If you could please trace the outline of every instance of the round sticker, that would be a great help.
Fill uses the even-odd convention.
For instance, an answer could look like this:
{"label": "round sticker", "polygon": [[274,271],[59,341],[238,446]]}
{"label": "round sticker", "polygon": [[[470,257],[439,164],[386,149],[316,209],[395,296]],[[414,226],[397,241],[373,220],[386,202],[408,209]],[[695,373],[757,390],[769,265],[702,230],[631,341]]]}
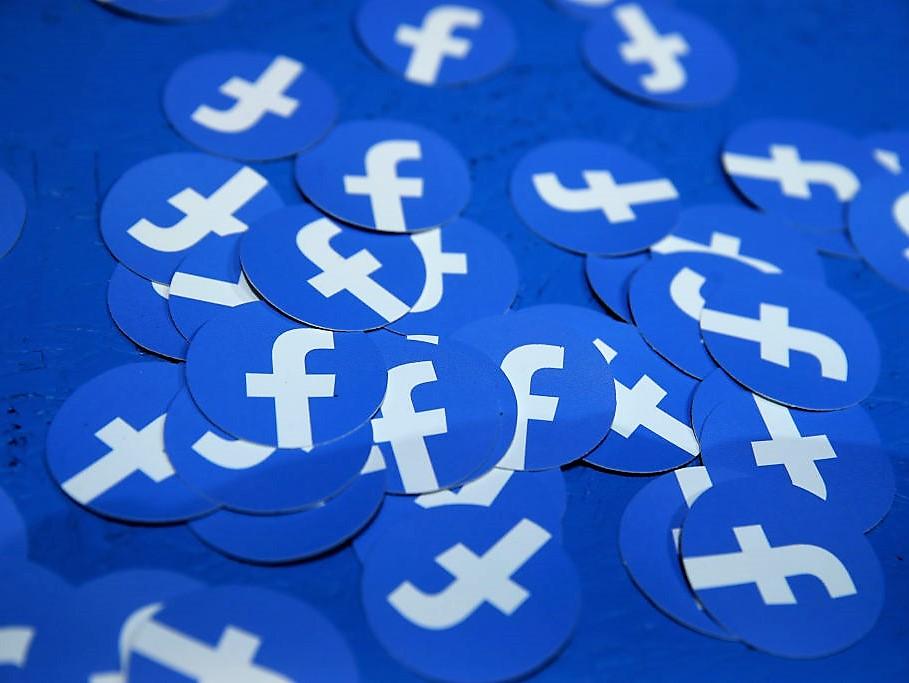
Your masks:
{"label": "round sticker", "polygon": [[630,279],[639,268],[650,260],[649,254],[636,254],[622,257],[604,257],[592,255],[588,255],[586,259],[586,272],[588,283],[601,303],[614,315],[625,322],[632,322],[632,317],[628,300]]}
{"label": "round sticker", "polygon": [[209,422],[199,410],[186,390],[178,395],[169,408],[165,431],[165,442],[170,460],[178,474],[189,485],[213,501],[236,511],[257,514],[271,514],[295,511],[316,503],[337,493],[355,478],[365,463],[372,447],[371,430],[365,425],[346,437],[309,449],[279,449],[233,438]]}
{"label": "round sticker", "polygon": [[3,557],[10,558],[14,557],[25,558],[28,551],[28,537],[26,525],[15,503],[1,487],[0,490],[0,553]]}
{"label": "round sticker", "polygon": [[176,2],[172,1],[150,0],[95,0],[100,4],[111,9],[139,17],[156,20],[173,21],[196,19],[213,15],[225,9],[231,0],[180,0]]}
{"label": "round sticker", "polygon": [[909,163],[909,131],[890,131],[871,135],[863,140],[864,144],[871,152],[873,158],[881,168],[894,175],[898,175],[904,172],[905,164]]}
{"label": "round sticker", "polygon": [[181,260],[191,251],[205,244],[245,232],[251,221],[282,206],[283,202],[264,177],[252,169],[237,163],[201,154],[182,153],[154,157],[135,166],[122,175],[105,197],[100,216],[102,238],[115,258],[135,272],[150,280],[167,284]]}
{"label": "round sticker", "polygon": [[122,265],[117,264],[108,286],[108,307],[115,324],[129,339],[142,348],[170,359],[181,360],[185,358],[187,343],[176,327],[168,309],[169,287],[150,281],[137,275]]}
{"label": "round sticker", "polygon": [[781,656],[800,658],[825,656],[840,651],[863,637],[876,622],[884,601],[883,575],[876,554],[860,530],[809,493],[793,487],[781,488],[764,477],[750,477],[720,484],[705,492],[692,507],[682,527],[681,546],[683,566],[688,582],[706,611],[733,635],[760,650]]}
{"label": "round sticker", "polygon": [[904,289],[909,289],[909,179],[904,175],[878,177],[865,184],[848,209],[849,233],[854,244],[867,262],[890,282]]}
{"label": "round sticker", "polygon": [[18,239],[24,224],[27,210],[25,199],[19,187],[6,172],[0,169],[0,257],[6,255],[13,247]]}
{"label": "round sticker", "polygon": [[199,148],[216,154],[248,161],[262,161],[290,156],[309,147],[327,133],[337,119],[338,105],[333,89],[316,72],[294,57],[247,51],[215,51],[198,56],[182,64],[171,76],[165,87],[163,101],[166,117],[178,133]]}
{"label": "round sticker", "polygon": [[202,327],[194,337],[187,356],[186,379],[193,398],[206,417],[228,433],[255,443],[283,448],[307,448],[331,441],[350,433],[362,425],[375,413],[385,392],[386,380],[384,362],[373,341],[363,333],[338,333],[327,330],[303,327],[283,317],[262,302],[237,307],[223,313]]}
{"label": "round sticker", "polygon": [[573,252],[617,256],[642,251],[665,236],[676,222],[679,209],[678,193],[673,183],[654,168],[618,147],[591,140],[562,140],[544,144],[525,155],[513,171],[510,184],[511,197],[518,214],[527,225],[547,241]]}
{"label": "round sticker", "polygon": [[207,513],[215,506],[189,488],[175,473],[165,450],[164,427],[168,406],[183,386],[183,368],[164,362],[147,362],[120,366],[101,374],[80,387],[65,401],[52,422],[47,437],[47,462],[51,475],[70,498],[96,513],[122,521],[145,523],[174,523]]}
{"label": "round sticker", "polygon": [[136,630],[130,650],[128,664],[130,683],[181,683],[186,680],[205,681],[224,680],[272,682],[305,681],[316,683],[352,683],[359,680],[354,658],[342,636],[332,623],[308,605],[288,596],[253,586],[222,586],[199,591],[171,600],[156,611]]}
{"label": "round sticker", "polygon": [[880,351],[874,331],[859,311],[844,297],[818,283],[774,276],[745,281],[725,280],[719,288],[706,290],[706,304],[701,313],[700,327],[706,347],[718,364],[739,382],[761,395],[788,405],[815,410],[829,410],[847,407],[865,399],[875,387],[880,371]]}
{"label": "round sticker", "polygon": [[403,317],[420,298],[426,281],[426,272],[419,249],[407,236],[382,235],[339,225],[307,205],[297,205],[272,214],[257,224],[241,243],[240,257],[243,269],[254,287],[270,303],[289,316],[311,325],[338,330],[366,330],[382,327]]}
{"label": "round sticker", "polygon": [[446,140],[431,130],[409,123],[387,120],[369,120],[344,123],[312,150],[297,157],[295,169],[296,181],[304,195],[323,211],[348,223],[382,232],[398,233],[424,230],[450,222],[462,211],[470,196],[470,175],[466,164],[458,151]]}
{"label": "round sticker", "polygon": [[620,2],[602,14],[602,19],[593,24],[584,36],[582,47],[584,58],[597,75],[622,93],[654,104],[691,107],[715,104],[726,98],[732,91],[737,77],[737,62],[735,54],[724,38],[710,25],[696,16],[658,2]]}
{"label": "round sticker", "polygon": [[392,656],[422,676],[453,682],[510,680],[529,674],[553,658],[569,639],[579,615],[581,596],[576,569],[558,542],[558,534],[545,528],[541,519],[528,515],[490,515],[488,510],[450,505],[409,519],[385,533],[369,554],[363,570],[362,597],[367,619],[375,636]]}
{"label": "round sticker", "polygon": [[456,3],[433,0],[369,0],[362,5],[356,15],[355,25],[359,38],[371,55],[383,66],[412,83],[425,86],[454,85],[482,79],[504,68],[515,52],[517,43],[513,29],[507,17],[494,6],[482,0],[460,0]]}
{"label": "round sticker", "polygon": [[707,419],[714,409],[729,397],[731,391],[732,395],[744,389],[730,378],[722,368],[716,368],[711,372],[698,384],[692,397],[691,414],[692,427],[700,441],[700,436]]}

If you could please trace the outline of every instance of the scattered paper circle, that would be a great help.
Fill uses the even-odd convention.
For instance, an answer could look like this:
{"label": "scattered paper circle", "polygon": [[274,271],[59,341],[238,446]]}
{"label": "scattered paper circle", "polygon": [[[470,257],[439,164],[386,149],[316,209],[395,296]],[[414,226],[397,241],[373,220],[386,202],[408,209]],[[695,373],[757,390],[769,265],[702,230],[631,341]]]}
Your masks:
{"label": "scattered paper circle", "polygon": [[887,175],[876,178],[865,184],[848,208],[849,233],[852,241],[864,259],[879,273],[892,283],[904,289],[909,289],[909,179],[904,175]]}

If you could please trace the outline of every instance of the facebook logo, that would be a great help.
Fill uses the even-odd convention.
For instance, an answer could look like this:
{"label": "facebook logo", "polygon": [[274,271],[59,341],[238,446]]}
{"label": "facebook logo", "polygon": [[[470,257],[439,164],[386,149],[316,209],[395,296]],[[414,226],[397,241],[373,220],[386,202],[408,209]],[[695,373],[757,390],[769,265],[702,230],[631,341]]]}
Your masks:
{"label": "facebook logo", "polygon": [[372,208],[374,222],[378,230],[388,232],[405,232],[406,226],[402,201],[405,197],[418,198],[423,197],[423,179],[416,177],[399,177],[396,171],[399,161],[421,161],[422,152],[419,140],[386,140],[372,146],[367,150],[365,158],[365,176],[345,175],[343,179],[346,193],[350,195],[363,195],[368,197]]}
{"label": "facebook logo", "polygon": [[436,0],[372,0],[362,6],[356,17],[356,27],[362,42],[373,57],[384,66],[412,83],[424,86],[451,85],[482,79],[503,68],[515,51],[516,41],[509,19],[494,6],[482,0],[471,0],[459,2],[440,2]]}
{"label": "facebook logo", "polygon": [[[882,176],[866,184],[861,192],[849,206],[849,234],[853,243],[866,261],[879,273],[895,285],[905,288],[909,285],[909,189],[905,175]],[[909,154],[903,158],[909,160]]]}

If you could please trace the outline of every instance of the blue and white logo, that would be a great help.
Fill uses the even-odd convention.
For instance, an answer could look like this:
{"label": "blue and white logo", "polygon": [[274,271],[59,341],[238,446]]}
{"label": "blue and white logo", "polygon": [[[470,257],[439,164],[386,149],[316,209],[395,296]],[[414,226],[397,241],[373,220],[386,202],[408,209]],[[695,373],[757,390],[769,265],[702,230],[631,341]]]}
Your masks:
{"label": "blue and white logo", "polygon": [[681,549],[686,579],[707,612],[734,636],[756,648],[777,655],[800,658],[825,656],[846,648],[866,634],[875,623],[884,603],[882,570],[870,544],[852,521],[834,513],[813,495],[793,487],[782,488],[762,477],[750,477],[718,484],[703,494],[693,505],[682,527]]}
{"label": "blue and white logo", "polygon": [[168,307],[169,288],[165,285],[150,281],[134,273],[119,263],[114,271],[108,286],[108,306],[111,316],[119,329],[131,340],[140,347],[170,359],[181,360],[185,358],[187,342],[175,326]]}
{"label": "blue and white logo", "polygon": [[626,322],[632,322],[632,316],[629,304],[629,286],[631,278],[637,269],[650,261],[650,254],[643,253],[620,257],[607,257],[592,255],[588,255],[586,259],[585,268],[588,283],[600,302],[615,316]]}
{"label": "blue and white logo", "polygon": [[391,529],[371,551],[365,563],[362,582],[362,598],[366,616],[373,633],[391,655],[419,674],[432,678],[459,681],[499,681],[525,676],[553,658],[571,635],[580,609],[580,588],[576,570],[558,542],[558,533],[543,527],[544,522],[531,515],[493,515],[486,509],[451,506],[425,512]]}
{"label": "blue and white logo", "polygon": [[491,315],[504,313],[513,303],[519,284],[518,270],[511,252],[503,242],[489,231],[469,220],[459,219],[440,229],[429,230],[410,236],[422,255],[426,272],[425,283],[420,297],[403,318],[389,325],[390,329],[403,334],[418,334],[445,335],[473,320]]}
{"label": "blue and white logo", "polygon": [[10,251],[18,239],[24,224],[27,210],[25,199],[19,187],[6,172],[0,169],[0,258]]}
{"label": "blue and white logo", "polygon": [[837,411],[822,412],[791,409],[740,388],[727,386],[725,398],[706,419],[701,440],[703,462],[710,468],[720,467],[746,476],[755,475],[773,479],[780,487],[794,486],[807,491],[841,512],[841,516],[851,518],[864,530],[871,529],[883,518],[892,504],[895,488],[893,469],[881,446],[880,438],[868,414],[859,406]]}
{"label": "blue and white logo", "polygon": [[365,561],[372,548],[382,543],[382,536],[397,525],[414,515],[420,515],[426,511],[449,506],[465,506],[485,509],[496,515],[521,517],[527,515],[545,521],[544,528],[558,531],[565,510],[567,496],[564,478],[560,469],[553,469],[534,472],[519,472],[498,468],[494,468],[479,477],[455,489],[447,489],[416,496],[387,496],[377,516],[371,523],[353,542],[353,547],[361,561]]}
{"label": "blue and white logo", "polygon": [[387,486],[390,493],[421,494],[455,486],[492,467],[501,456],[496,448],[501,430],[506,429],[503,406],[510,398],[497,378],[499,371],[495,364],[475,350],[447,340],[438,345],[412,341],[388,332],[380,332],[374,337],[388,364],[388,379],[385,397],[379,411],[371,421],[373,440],[382,452],[387,466]]}
{"label": "blue and white logo", "polygon": [[703,339],[713,358],[731,376],[757,393],[788,405],[815,410],[831,410],[854,405],[868,396],[876,384],[880,370],[880,351],[874,331],[864,317],[847,299],[817,283],[776,276],[738,280],[727,279],[717,289],[708,289],[700,320]]}
{"label": "blue and white logo", "polygon": [[0,551],[3,557],[10,558],[14,557],[25,558],[28,550],[28,537],[25,523],[14,501],[0,487]]}
{"label": "blue and white logo", "polygon": [[227,309],[259,300],[258,296],[252,290],[241,269],[239,255],[239,239],[223,239],[205,242],[195,249],[180,263],[170,282],[168,301],[171,318],[185,339],[190,339],[202,325]]}
{"label": "blue and white logo", "polygon": [[297,184],[308,199],[325,212],[343,221],[382,232],[413,232],[440,226],[456,218],[467,203],[470,193],[470,175],[466,164],[460,154],[450,143],[434,132],[413,124],[388,120],[351,121],[339,126],[315,148],[297,157],[295,171]]}
{"label": "blue and white logo", "polygon": [[115,258],[135,272],[153,281],[168,284],[179,263],[190,251],[211,241],[245,232],[251,221],[282,206],[283,202],[264,178],[251,168],[229,161],[200,154],[169,154],[147,160],[130,169],[113,186],[103,202],[100,218],[102,237]]}
{"label": "blue and white logo", "polygon": [[881,172],[861,142],[835,129],[805,121],[767,119],[754,121],[736,129],[723,145],[722,162],[726,172],[739,191],[751,202],[766,212],[777,216],[802,229],[820,231],[844,228],[844,207],[857,194],[863,180]]}
{"label": "blue and white logo", "polygon": [[224,586],[200,591],[171,600],[153,612],[135,632],[129,651],[128,670],[130,683],[180,683],[186,681],[247,681],[251,683],[289,683],[293,681],[312,681],[316,683],[353,683],[359,679],[352,654],[340,633],[330,622],[308,605],[284,595],[253,586]]}
{"label": "blue and white logo", "polygon": [[78,503],[104,516],[131,522],[165,523],[182,521],[209,512],[215,506],[189,488],[176,474],[164,448],[164,424],[169,404],[183,386],[183,367],[163,362],[148,362],[120,366],[99,375],[75,391],[60,408],[48,432],[47,445],[47,463],[51,474],[66,494]]}
{"label": "blue and white logo", "polygon": [[628,504],[622,516],[619,531],[619,547],[623,563],[635,585],[661,610],[680,623],[701,633],[722,639],[731,639],[730,635],[704,612],[688,585],[682,570],[679,548],[682,524],[690,508],[701,494],[713,486],[735,477],[723,471],[696,466],[676,470],[647,483]]}
{"label": "blue and white logo", "polygon": [[848,208],[849,233],[853,242],[865,260],[890,282],[904,289],[909,289],[909,179],[906,175],[891,176],[887,175],[874,179],[865,185]]}
{"label": "blue and white logo", "polygon": [[608,432],[616,411],[616,397],[612,374],[599,353],[585,336],[571,328],[552,324],[551,313],[544,309],[529,308],[502,316],[491,317],[469,324],[455,333],[452,338],[477,348],[498,364],[510,384],[517,406],[510,443],[498,466],[516,470],[540,470],[559,466],[581,458],[597,445]]}
{"label": "blue and white logo", "polygon": [[336,330],[367,330],[382,327],[403,317],[420,298],[426,282],[426,270],[419,250],[409,237],[381,235],[339,225],[309,206],[297,205],[271,215],[262,221],[242,240],[240,254],[243,269],[252,284],[267,301],[289,316],[311,325]]}
{"label": "blue and white logo", "polygon": [[629,287],[629,299],[634,321],[647,343],[675,366],[696,378],[703,378],[717,367],[704,346],[699,326],[699,321],[705,297],[723,282],[761,277],[753,268],[734,260],[710,254],[684,253],[658,258],[643,266],[632,276]]}
{"label": "blue and white logo", "polygon": [[201,328],[192,341],[187,358],[186,379],[193,398],[206,417],[229,434],[259,444],[283,448],[308,448],[331,441],[350,433],[367,422],[377,409],[385,392],[386,376],[384,361],[374,343],[366,334],[340,333],[297,325],[260,302],[247,304],[225,312]]}
{"label": "blue and white logo", "polygon": [[95,0],[101,5],[139,17],[167,21],[175,21],[195,19],[213,15],[225,9],[231,0]]}
{"label": "blue and white logo", "polygon": [[622,255],[643,251],[666,235],[675,223],[679,209],[678,193],[674,184],[657,170],[618,147],[589,140],[565,140],[545,144],[531,151],[519,162],[512,175],[510,189],[515,209],[526,224],[546,240],[571,251],[605,255]]}
{"label": "blue and white logo", "polygon": [[621,2],[601,14],[603,18],[587,31],[582,44],[585,59],[597,74],[621,92],[649,102],[673,106],[700,106],[718,103],[731,93],[737,77],[737,61],[734,53],[724,38],[711,26],[694,15],[659,3],[641,2]]}
{"label": "blue and white logo", "polygon": [[165,444],[171,462],[180,477],[211,500],[233,510],[257,514],[272,514],[290,512],[315,504],[337,493],[355,478],[366,462],[372,446],[371,430],[365,425],[346,437],[309,449],[280,449],[233,438],[209,422],[199,410],[187,391],[182,391],[171,404],[165,428]]}
{"label": "blue and white logo", "polygon": [[877,133],[864,139],[865,146],[870,149],[872,156],[879,166],[893,175],[903,174],[909,164],[909,131],[891,131],[884,133]]}
{"label": "blue and white logo", "polygon": [[257,52],[225,51],[207,53],[185,62],[172,75],[165,87],[163,102],[166,116],[178,133],[199,148],[216,154],[248,161],[259,161],[288,157],[309,147],[327,133],[337,118],[338,104],[332,87],[311,69],[293,57]]}
{"label": "blue and white logo", "polygon": [[697,382],[677,370],[653,352],[644,342],[634,327],[613,320],[598,311],[570,305],[548,305],[535,308],[542,315],[546,315],[553,325],[572,327],[587,339],[613,374],[616,397],[616,410],[610,433],[585,457],[585,462],[607,470],[631,473],[656,473],[682,466],[698,455],[699,448],[689,423],[690,400]]}
{"label": "blue and white logo", "polygon": [[482,0],[461,0],[449,2],[434,0],[370,0],[362,5],[356,16],[356,28],[360,39],[371,55],[386,68],[413,83],[425,86],[453,85],[481,79],[503,69],[513,56],[517,43],[511,24],[507,17],[494,6]]}
{"label": "blue and white logo", "polygon": [[380,450],[373,448],[360,474],[348,485],[335,495],[297,512],[272,515],[253,515],[225,510],[220,510],[206,517],[190,522],[190,528],[200,540],[231,558],[258,564],[280,564],[299,561],[325,553],[347,541],[365,527],[373,517],[385,498],[385,466]]}

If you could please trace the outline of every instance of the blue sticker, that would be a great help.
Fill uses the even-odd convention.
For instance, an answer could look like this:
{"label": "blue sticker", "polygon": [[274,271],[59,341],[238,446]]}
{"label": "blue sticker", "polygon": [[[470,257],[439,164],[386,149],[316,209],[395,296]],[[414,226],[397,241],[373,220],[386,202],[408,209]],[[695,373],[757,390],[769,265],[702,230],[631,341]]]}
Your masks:
{"label": "blue sticker", "polygon": [[581,458],[605,438],[615,414],[616,398],[612,374],[595,347],[579,332],[553,321],[551,311],[529,308],[515,312],[474,322],[457,331],[452,338],[477,348],[499,365],[511,386],[517,407],[513,428],[505,431],[512,434],[507,450],[498,465],[507,469],[538,470],[560,466]]}
{"label": "blue sticker", "polygon": [[741,389],[727,386],[727,394],[706,420],[701,437],[702,461],[710,468],[719,467],[748,476],[756,475],[772,479],[781,487],[795,486],[811,493],[844,516],[852,519],[864,530],[869,530],[880,522],[891,506],[895,491],[893,468],[882,448],[880,438],[868,414],[859,406],[837,411],[822,412],[791,409]]}
{"label": "blue sticker", "polygon": [[616,394],[616,410],[610,431],[606,438],[587,455],[585,462],[606,470],[630,473],[654,473],[680,467],[698,455],[699,448],[689,423],[690,401],[697,383],[670,365],[650,349],[633,326],[615,321],[599,312],[577,306],[561,305],[546,305],[535,308],[555,325],[573,327],[592,345],[613,374]]}
{"label": "blue sticker", "polygon": [[737,381],[767,398],[793,406],[815,410],[831,410],[850,406],[866,398],[877,383],[881,361],[877,338],[864,316],[843,296],[817,283],[777,276],[736,281],[729,279],[716,289],[707,288],[700,326],[705,344],[716,362]]}
{"label": "blue sticker", "polygon": [[165,285],[150,281],[134,273],[123,265],[117,264],[108,286],[108,307],[112,318],[119,329],[131,340],[140,347],[170,359],[184,360],[188,343],[175,326],[168,307],[169,288]]}
{"label": "blue sticker", "polygon": [[313,149],[297,157],[295,168],[296,182],[305,196],[323,211],[346,222],[384,232],[404,232],[424,230],[450,222],[462,211],[470,195],[470,175],[466,164],[459,152],[446,140],[431,130],[409,123],[387,120],[369,120],[344,123]]}
{"label": "blue sticker", "polygon": [[216,154],[248,161],[261,161],[288,157],[309,147],[327,133],[337,119],[338,103],[332,87],[309,67],[291,56],[247,51],[215,51],[198,56],[182,64],[171,76],[165,87],[163,101],[166,117],[178,133],[199,148]]}
{"label": "blue sticker", "polygon": [[447,489],[417,496],[390,495],[386,498],[379,513],[367,528],[353,540],[353,548],[361,561],[365,561],[372,548],[382,543],[382,536],[404,520],[437,508],[449,506],[469,506],[486,509],[497,516],[521,516],[528,515],[544,521],[543,527],[554,531],[560,529],[567,498],[565,482],[561,470],[553,469],[534,472],[519,472],[498,468],[494,468],[481,476],[455,489]]}
{"label": "blue sticker", "polygon": [[422,255],[426,272],[426,277],[422,293],[409,312],[402,318],[389,325],[390,329],[403,334],[431,334],[437,336],[445,335],[471,321],[490,315],[504,313],[513,303],[519,284],[518,268],[510,251],[502,241],[486,229],[467,219],[459,219],[440,229],[429,230],[410,236]]}
{"label": "blue sticker", "polygon": [[165,443],[170,460],[178,474],[189,485],[213,501],[233,510],[257,514],[271,514],[295,511],[316,503],[337,493],[355,478],[365,463],[372,447],[371,430],[365,424],[350,435],[306,451],[299,449],[279,449],[233,438],[209,422],[199,410],[186,390],[178,395],[169,408],[165,431]]}
{"label": "blue sticker", "polygon": [[199,582],[176,573],[157,570],[127,570],[106,575],[79,587],[69,601],[60,606],[48,628],[37,634],[30,654],[28,671],[31,681],[125,681],[132,638],[165,604],[177,597],[203,588]]}
{"label": "blue sticker", "polygon": [[170,282],[168,302],[171,316],[179,331],[186,339],[190,339],[202,325],[227,309],[259,300],[241,270],[239,255],[239,240],[230,239],[207,241],[191,252],[179,265]]}
{"label": "blue sticker", "polygon": [[863,637],[876,622],[884,601],[883,575],[876,554],[860,530],[809,493],[793,487],[781,488],[770,480],[757,476],[719,484],[704,493],[690,510],[682,528],[681,550],[687,581],[708,613],[732,634],[755,648],[777,655],[797,658],[820,657],[842,650]]}
{"label": "blue sticker", "polygon": [[282,206],[283,202],[264,177],[252,169],[237,163],[201,154],[168,154],[146,160],[124,173],[107,194],[101,210],[100,222],[103,239],[115,258],[132,270],[150,280],[167,284],[181,260],[191,251],[212,241],[246,232],[251,221]]}
{"label": "blue sticker", "polygon": [[857,193],[863,180],[881,172],[862,144],[855,139],[836,129],[806,121],[765,119],[751,122],[736,129],[725,142],[722,155],[724,169],[738,190],[752,203],[766,212],[787,221],[801,229],[819,231],[842,229],[844,225],[844,207]]}
{"label": "blue sticker", "polygon": [[590,255],[586,257],[586,272],[588,283],[601,303],[613,314],[625,322],[631,322],[632,318],[628,300],[630,280],[636,270],[649,261],[649,254],[636,254],[623,257],[605,257]]}
{"label": "blue sticker", "polygon": [[870,151],[873,158],[881,168],[894,175],[903,174],[909,164],[909,131],[891,131],[883,133],[878,133],[865,138],[863,142]]}
{"label": "blue sticker", "polygon": [[25,558],[28,551],[28,538],[26,525],[15,503],[1,487],[0,489],[0,556],[7,558],[17,557]]}
{"label": "blue sticker", "polygon": [[372,56],[385,67],[410,82],[424,86],[453,85],[482,79],[504,68],[516,51],[517,41],[509,19],[494,6],[482,0],[461,0],[457,2],[442,2],[438,0],[370,0],[362,5],[356,16],[355,24],[359,38]]}
{"label": "blue sticker", "polygon": [[331,441],[354,431],[372,417],[381,402],[387,384],[384,360],[372,340],[363,333],[341,333],[299,326],[260,302],[247,304],[222,313],[199,330],[192,341],[187,358],[186,377],[192,397],[208,419],[230,434],[252,442],[284,448],[306,448]]}
{"label": "blue sticker", "polygon": [[262,221],[242,240],[240,254],[243,269],[252,284],[267,301],[289,316],[311,325],[338,330],[366,330],[382,327],[403,317],[419,299],[426,280],[426,272],[418,247],[406,236],[381,235],[339,225],[309,206],[297,205],[275,213]]}
{"label": "blue sticker", "polygon": [[275,515],[251,515],[225,510],[221,510],[189,524],[190,528],[203,542],[231,558],[258,564],[277,564],[299,561],[325,553],[344,543],[365,527],[381,505],[385,495],[385,465],[378,449],[373,449],[361,472],[354,481],[336,495],[301,511]]}
{"label": "blue sticker", "polygon": [[681,527],[689,509],[701,494],[713,486],[736,477],[723,471],[696,466],[679,469],[648,482],[627,505],[621,519],[619,530],[619,548],[623,562],[633,582],[654,605],[676,621],[701,633],[722,639],[731,639],[730,634],[706,614],[688,586],[681,565],[679,550]]}
{"label": "blue sticker", "polygon": [[226,8],[230,0],[100,0],[96,0],[99,4],[128,14],[150,19],[172,21],[196,19],[214,15]]}
{"label": "blue sticker", "polygon": [[191,490],[175,473],[165,450],[164,428],[168,405],[183,385],[183,367],[163,362],[147,362],[116,367],[94,378],[73,392],[58,411],[48,432],[47,443],[47,465],[53,477],[68,496],[96,513],[119,520],[144,523],[174,523],[207,513],[216,506]]}
{"label": "blue sticker", "polygon": [[490,469],[501,456],[496,448],[500,441],[499,431],[506,429],[503,405],[507,397],[498,395],[505,388],[498,380],[499,369],[487,358],[473,349],[448,340],[436,345],[407,340],[400,336],[385,332],[374,337],[388,364],[388,379],[385,399],[371,423],[373,441],[381,450],[387,466],[387,490],[391,493],[422,494],[458,485],[480,472]]}
{"label": "blue sticker", "polygon": [[449,505],[409,519],[383,535],[366,560],[362,581],[362,598],[367,620],[375,636],[393,657],[423,676],[446,681],[503,681],[529,674],[553,658],[569,639],[578,617],[581,599],[578,576],[571,561],[558,542],[558,531],[545,528],[545,521],[530,514],[495,515],[484,509]]}
{"label": "blue sticker", "polygon": [[27,210],[25,199],[19,187],[6,172],[0,169],[0,257],[6,255],[12,248],[18,239],[24,224]]}
{"label": "blue sticker", "polygon": [[651,103],[673,106],[703,106],[717,103],[731,94],[737,78],[737,62],[735,54],[724,38],[710,25],[695,15],[658,3],[620,2],[609,11],[585,33],[582,45],[584,57],[595,73],[621,92]]}
{"label": "blue sticker", "polygon": [[735,260],[710,254],[682,253],[660,257],[641,267],[632,277],[629,288],[629,299],[634,321],[647,343],[675,366],[696,378],[703,378],[717,367],[704,346],[699,326],[699,320],[705,296],[725,282],[760,277],[759,273],[750,267]]}
{"label": "blue sticker", "polygon": [[642,251],[666,235],[675,223],[679,209],[678,193],[673,183],[654,168],[619,147],[590,140],[563,140],[544,144],[525,155],[513,172],[510,183],[511,196],[516,210],[524,222],[547,241],[574,252],[617,256]]}
{"label": "blue sticker", "polygon": [[742,390],[741,386],[731,379],[722,368],[716,368],[702,379],[696,388],[692,398],[691,411],[691,419],[692,427],[699,440],[704,425],[710,414],[729,396],[729,392],[735,393]]}
{"label": "blue sticker", "polygon": [[849,232],[852,240],[864,259],[879,273],[892,283],[904,289],[909,289],[909,177],[903,175],[895,176],[886,175],[875,179],[865,185],[848,208]]}
{"label": "blue sticker", "polygon": [[222,586],[188,594],[168,602],[146,620],[136,632],[129,650],[128,670],[130,683],[183,683],[187,681],[244,681],[266,683],[301,681],[316,683],[353,683],[358,680],[356,664],[347,643],[332,623],[310,606],[289,596],[252,586]]}

